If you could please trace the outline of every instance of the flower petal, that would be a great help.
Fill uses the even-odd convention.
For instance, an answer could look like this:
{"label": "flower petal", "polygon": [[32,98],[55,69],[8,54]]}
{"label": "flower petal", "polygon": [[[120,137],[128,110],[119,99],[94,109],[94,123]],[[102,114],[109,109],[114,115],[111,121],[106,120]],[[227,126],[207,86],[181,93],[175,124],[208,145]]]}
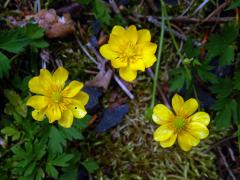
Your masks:
{"label": "flower petal", "polygon": [[111,63],[114,68],[123,68],[127,66],[128,65],[127,61],[125,61],[119,58],[115,58],[117,59],[113,59],[112,58]]}
{"label": "flower petal", "polygon": [[138,39],[138,35],[137,31],[136,26],[132,25],[130,26],[126,29],[125,34],[126,39],[131,42],[131,44],[135,45]]}
{"label": "flower petal", "polygon": [[49,99],[47,97],[38,95],[34,95],[36,96],[31,96],[28,100],[26,104],[28,106],[30,106],[34,108],[35,109],[40,110],[44,108],[48,105],[49,101],[48,101]]}
{"label": "flower petal", "polygon": [[149,42],[151,40],[151,36],[150,31],[146,29],[141,29],[143,30],[139,30],[138,33],[138,42]]}
{"label": "flower petal", "polygon": [[143,60],[141,59],[136,59],[131,63],[129,64],[129,68],[133,70],[139,70],[144,71],[145,69],[145,65]]}
{"label": "flower petal", "polygon": [[116,25],[115,25],[112,30],[111,34],[113,34],[119,36],[123,36],[125,32],[125,30],[122,26]]}
{"label": "flower petal", "polygon": [[154,54],[156,53],[157,48],[157,44],[149,42],[142,42],[138,45],[141,49],[142,48],[143,53],[147,55]]}
{"label": "flower petal", "polygon": [[118,54],[112,50],[110,45],[108,44],[106,44],[100,47],[100,52],[102,56],[108,60],[110,60],[114,59],[118,57]]}
{"label": "flower petal", "polygon": [[164,141],[160,141],[160,143],[161,147],[165,148],[170,147],[175,143],[177,137],[177,133],[174,134],[168,139]]}
{"label": "flower petal", "polygon": [[59,106],[57,104],[54,104],[50,105],[48,108],[47,106],[46,113],[46,114],[48,118],[50,123],[54,123],[53,122],[60,119],[61,117],[61,112]]}
{"label": "flower petal", "polygon": [[174,131],[175,130],[170,129],[166,126],[161,126],[154,132],[153,136],[155,141],[164,141],[168,139],[173,135]]}
{"label": "flower petal", "polygon": [[186,130],[194,136],[198,138],[202,139],[206,138],[209,134],[209,132],[208,128],[204,125],[198,122],[192,122],[188,124],[186,128],[188,129]]}
{"label": "flower petal", "polygon": [[62,67],[58,67],[58,68],[53,74],[53,79],[56,84],[62,86],[62,87],[64,86],[67,79],[68,79],[68,75],[69,73],[66,69]]}
{"label": "flower petal", "polygon": [[173,114],[165,105],[161,104],[158,104],[154,107],[153,112],[153,117],[152,115],[153,120],[155,123],[160,125],[167,121],[171,121],[170,120],[175,117],[174,116]]}
{"label": "flower petal", "polygon": [[184,103],[181,109],[180,108],[177,115],[184,117],[185,117],[185,118],[190,116],[191,115],[197,110],[198,106],[198,101],[197,103],[196,99],[192,98],[188,100],[184,102]]}
{"label": "flower petal", "polygon": [[129,81],[130,82],[136,79],[137,75],[137,71],[135,70],[133,70],[128,67],[124,68],[120,68],[119,73],[120,73],[120,77],[126,81]]}
{"label": "flower petal", "polygon": [[189,118],[191,122],[198,122],[205,125],[206,126],[208,125],[210,121],[210,117],[208,113],[204,112],[198,112],[194,114],[190,117]]}
{"label": "flower petal", "polygon": [[83,83],[76,81],[72,81],[72,82],[68,84],[66,88],[62,91],[62,95],[65,97],[69,97],[70,98],[75,96],[79,93],[83,86]]}
{"label": "flower petal", "polygon": [[29,90],[33,93],[40,94],[44,95],[45,93],[46,95],[45,90],[42,85],[39,79],[39,76],[35,76],[37,77],[33,77],[32,80],[31,78],[28,84]]}
{"label": "flower petal", "polygon": [[84,107],[81,103],[76,103],[76,101],[73,102],[75,103],[69,106],[69,107],[72,112],[74,117],[80,119],[84,117],[87,113]]}
{"label": "flower petal", "polygon": [[45,117],[45,112],[42,110],[34,110],[33,112],[32,110],[32,115],[33,119],[34,119],[38,121],[42,121]]}
{"label": "flower petal", "polygon": [[146,68],[148,68],[152,66],[156,61],[157,59],[155,55],[153,54],[145,54],[147,55],[143,55],[143,60]]}
{"label": "flower petal", "polygon": [[72,126],[73,122],[73,114],[71,110],[65,110],[62,114],[61,119],[58,120],[58,122],[62,127],[66,128],[70,128]]}
{"label": "flower petal", "polygon": [[180,95],[176,94],[175,94],[172,99],[172,105],[174,110],[176,114],[180,114],[178,113],[181,108],[183,107],[184,101],[184,100]]}
{"label": "flower petal", "polygon": [[82,103],[84,105],[86,105],[88,103],[89,99],[89,95],[86,93],[82,91],[80,91],[77,95],[73,97],[73,99],[78,101]]}
{"label": "flower petal", "polygon": [[188,140],[189,136],[186,136],[188,135],[184,132],[180,133],[178,135],[178,143],[181,149],[185,151],[189,151],[192,147],[192,146],[191,142],[190,144]]}
{"label": "flower petal", "polygon": [[110,37],[108,43],[110,49],[116,53],[121,53],[123,49],[122,48],[126,46],[126,42],[128,41],[125,36],[126,35],[120,36],[118,36],[114,34],[110,34]]}

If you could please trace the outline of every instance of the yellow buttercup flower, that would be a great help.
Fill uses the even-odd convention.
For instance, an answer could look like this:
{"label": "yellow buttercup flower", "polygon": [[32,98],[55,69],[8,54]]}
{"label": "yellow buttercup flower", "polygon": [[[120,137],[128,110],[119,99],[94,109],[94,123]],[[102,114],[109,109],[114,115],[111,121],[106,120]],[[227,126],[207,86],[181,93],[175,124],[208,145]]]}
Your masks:
{"label": "yellow buttercup flower", "polygon": [[125,29],[119,25],[113,27],[108,43],[100,47],[100,52],[104,58],[111,61],[112,66],[115,68],[119,68],[119,71],[121,78],[127,81],[132,81],[136,78],[138,70],[143,71],[147,68],[153,65],[156,60],[155,51],[156,53],[157,46],[155,43],[151,43],[151,35],[149,30],[145,29],[139,30],[137,31],[136,27],[133,25]]}
{"label": "yellow buttercup flower", "polygon": [[194,114],[198,107],[198,102],[193,98],[190,99],[184,102],[183,98],[176,93],[172,99],[172,104],[175,114],[164,105],[163,104],[159,104],[154,107],[153,112],[152,118],[155,123],[161,125],[154,133],[154,140],[160,142],[160,145],[164,148],[170,147],[174,144],[177,138],[178,143],[182,150],[189,151],[193,146],[197,146],[199,144],[200,140],[206,138],[209,134],[207,126],[210,121],[209,115],[205,112],[198,112]]}
{"label": "yellow buttercup flower", "polygon": [[28,85],[31,92],[38,94],[30,97],[27,102],[27,105],[33,107],[35,110],[32,111],[32,117],[38,121],[42,121],[46,115],[50,123],[52,123],[57,120],[59,124],[64,127],[67,128],[71,127],[73,122],[73,118],[83,118],[87,113],[84,106],[88,103],[89,97],[85,92],[81,91],[82,87],[83,87],[83,83],[76,81],[70,82],[65,88],[65,83],[68,78],[68,71],[62,67],[60,67],[52,74],[46,69],[41,69],[39,76],[34,77],[30,80]]}

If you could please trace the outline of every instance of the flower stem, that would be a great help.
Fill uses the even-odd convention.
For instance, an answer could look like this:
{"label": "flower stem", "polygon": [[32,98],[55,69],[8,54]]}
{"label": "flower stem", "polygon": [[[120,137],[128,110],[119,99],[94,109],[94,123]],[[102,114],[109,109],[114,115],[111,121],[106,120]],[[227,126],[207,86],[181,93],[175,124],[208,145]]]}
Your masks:
{"label": "flower stem", "polygon": [[151,104],[151,108],[153,108],[155,104],[156,95],[157,85],[158,78],[160,65],[161,59],[162,50],[163,46],[164,34],[165,21],[164,14],[165,5],[163,1],[161,0],[161,12],[162,10],[161,14],[162,18],[161,25],[161,31],[159,39],[159,47],[158,51],[157,62],[155,70],[155,75],[153,84],[152,99]]}

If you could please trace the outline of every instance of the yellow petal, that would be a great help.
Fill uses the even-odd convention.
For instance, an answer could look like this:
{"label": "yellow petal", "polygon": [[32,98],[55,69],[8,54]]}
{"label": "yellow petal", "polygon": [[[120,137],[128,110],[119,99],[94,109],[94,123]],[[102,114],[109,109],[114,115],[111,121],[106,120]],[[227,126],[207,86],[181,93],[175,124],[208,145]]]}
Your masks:
{"label": "yellow petal", "polygon": [[198,138],[202,139],[206,138],[209,134],[209,132],[208,128],[204,125],[198,122],[192,122],[188,124],[187,127],[187,131],[193,135],[194,136]]}
{"label": "yellow petal", "polygon": [[48,118],[50,123],[54,123],[53,122],[60,119],[61,117],[61,112],[59,106],[57,104],[54,104],[50,105],[48,108],[47,106],[46,113],[46,114]]}
{"label": "yellow petal", "polygon": [[34,110],[33,112],[32,110],[32,115],[33,119],[34,119],[38,121],[42,121],[45,117],[45,112],[42,110]]}
{"label": "yellow petal", "polygon": [[168,139],[173,135],[174,131],[175,130],[170,129],[166,126],[161,126],[154,132],[153,136],[155,141],[164,141]]}
{"label": "yellow petal", "polygon": [[39,78],[40,82],[48,83],[52,81],[52,76],[50,72],[46,69],[41,69],[40,72]]}
{"label": "yellow petal", "polygon": [[69,107],[72,112],[74,117],[80,119],[84,117],[87,113],[84,107],[81,103],[76,103],[78,104],[73,104],[69,106]]}
{"label": "yellow petal", "polygon": [[139,70],[144,71],[145,69],[145,65],[143,60],[139,58],[136,58],[133,62],[129,64],[129,68],[133,70]]}
{"label": "yellow petal", "polygon": [[190,99],[185,102],[184,103],[181,109],[178,110],[180,111],[176,114],[178,115],[187,118],[185,117],[189,117],[191,115],[197,110],[198,106],[198,101],[197,103],[196,99],[192,98]]}
{"label": "yellow petal", "polygon": [[106,44],[100,47],[100,52],[102,56],[108,60],[110,60],[114,59],[118,57],[118,54],[112,50],[110,45],[108,44]]}
{"label": "yellow petal", "polygon": [[48,102],[49,99],[47,97],[38,95],[37,95],[30,97],[27,102],[26,105],[29,106],[33,107],[35,109],[39,110],[45,108],[48,104],[49,100]]}
{"label": "yellow petal", "polygon": [[83,86],[83,83],[77,81],[73,81],[68,85],[67,86],[62,92],[62,94],[64,97],[68,97],[70,98],[75,96],[79,93]]}
{"label": "yellow petal", "polygon": [[149,42],[151,40],[151,36],[150,31],[146,29],[141,29],[143,30],[139,30],[138,33],[138,42]]}
{"label": "yellow petal", "polygon": [[71,110],[65,110],[62,114],[61,120],[60,118],[58,121],[58,122],[62,127],[66,128],[70,128],[72,126],[73,122],[73,114]]}
{"label": "yellow petal", "polygon": [[125,61],[119,58],[115,58],[117,59],[113,59],[112,58],[111,63],[114,68],[123,68],[127,66],[128,65],[127,61]]}
{"label": "yellow petal", "polygon": [[118,36],[114,34],[111,34],[108,42],[109,48],[116,53],[120,53],[123,51],[122,47],[123,49],[126,45],[127,40],[128,41],[125,36],[126,35],[122,36]]}
{"label": "yellow petal", "polygon": [[120,68],[119,73],[120,73],[120,77],[126,81],[129,81],[130,82],[136,79],[137,75],[137,71],[135,70],[133,70],[128,67],[124,68]]}
{"label": "yellow petal", "polygon": [[66,69],[62,67],[58,67],[58,68],[53,74],[53,79],[56,84],[62,86],[64,86],[67,79],[68,79],[68,75],[69,73]]}
{"label": "yellow petal", "polygon": [[82,103],[84,105],[86,105],[88,103],[89,99],[89,95],[86,93],[82,91],[80,91],[77,95],[73,97],[73,99],[78,101]]}
{"label": "yellow petal", "polygon": [[178,136],[178,143],[181,149],[185,151],[189,151],[192,147],[192,145],[193,144],[189,143],[188,138],[189,138],[185,132],[181,132],[183,133],[179,133]]}
{"label": "yellow petal", "polygon": [[137,31],[136,26],[132,25],[130,26],[129,26],[125,32],[125,36],[128,40],[129,42],[130,40],[131,44],[135,45],[138,39],[138,35]]}
{"label": "yellow petal", "polygon": [[161,147],[165,148],[170,147],[175,143],[177,136],[176,132],[175,134],[174,134],[168,139],[164,141],[160,141],[160,143]]}
{"label": "yellow petal", "polygon": [[155,123],[160,125],[167,121],[171,121],[174,117],[173,113],[164,105],[162,104],[158,104],[154,107],[153,112],[153,117],[152,115],[153,120]]}
{"label": "yellow petal", "polygon": [[178,113],[181,108],[183,107],[184,101],[182,97],[180,95],[176,94],[175,94],[172,99],[172,105],[174,110],[176,114],[180,114]]}
{"label": "yellow petal", "polygon": [[205,125],[206,126],[208,125],[210,121],[210,117],[208,113],[204,112],[198,112],[196,113],[189,118],[191,122],[198,122]]}
{"label": "yellow petal", "polygon": [[116,25],[115,25],[112,30],[111,34],[112,34],[120,36],[124,35],[125,31],[125,30],[122,26]]}
{"label": "yellow petal", "polygon": [[156,61],[157,59],[155,55],[153,54],[147,54],[143,55],[143,60],[146,68],[148,68],[152,66]]}
{"label": "yellow petal", "polygon": [[157,44],[149,42],[143,42],[138,45],[141,49],[142,48],[143,53],[147,55],[154,54],[156,53],[157,48]]}
{"label": "yellow petal", "polygon": [[46,94],[44,89],[39,79],[39,76],[35,77],[34,77],[31,79],[30,80],[28,84],[29,89],[32,93],[41,94],[43,95]]}

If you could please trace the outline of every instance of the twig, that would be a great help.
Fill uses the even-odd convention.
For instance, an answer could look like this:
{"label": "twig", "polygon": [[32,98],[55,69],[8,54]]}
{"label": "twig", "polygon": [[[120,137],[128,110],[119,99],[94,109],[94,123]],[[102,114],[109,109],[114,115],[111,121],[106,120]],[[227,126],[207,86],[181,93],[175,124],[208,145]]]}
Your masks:
{"label": "twig", "polygon": [[[170,104],[163,91],[161,87],[158,85],[157,87],[161,97],[165,105],[169,108],[171,108]],[[154,79],[154,75],[155,76],[151,68],[147,68],[147,72],[150,76],[153,80]]]}
{"label": "twig", "polygon": [[118,13],[119,15],[120,11],[115,1],[116,0],[109,0],[109,4],[110,4],[113,10],[117,15]]}
{"label": "twig", "polygon": [[207,21],[209,19],[222,11],[229,3],[229,1],[227,1],[223,3],[219,6],[209,15],[203,20],[203,23]]}
{"label": "twig", "polygon": [[133,100],[134,98],[134,96],[123,83],[118,76],[114,74],[114,77],[113,75],[114,79],[122,89],[128,96],[129,98]]}
{"label": "twig", "polygon": [[[196,24],[205,23],[212,23],[214,22],[219,23],[223,23],[231,21],[235,19],[237,17],[211,17],[208,19],[207,20],[198,18],[194,18],[187,16],[181,16],[173,17],[169,16],[167,17],[163,17],[166,19],[170,19],[168,20],[172,22],[187,23],[198,23]],[[160,20],[163,18],[161,17],[149,16],[145,16],[138,14],[136,15],[135,16],[135,17],[142,18],[146,18],[151,17],[155,19]]]}
{"label": "twig", "polygon": [[226,159],[221,150],[218,146],[217,149],[220,155],[227,170],[229,174],[232,178],[233,180],[237,180],[233,173],[229,167],[228,163],[227,163]]}
{"label": "twig", "polygon": [[194,3],[194,0],[192,0],[189,5],[186,9],[181,15],[182,16],[188,12]]}
{"label": "twig", "polygon": [[[147,20],[152,23],[156,25],[157,27],[161,27],[161,22],[156,19],[156,18],[152,16],[148,16]],[[172,30],[173,33],[176,37],[185,41],[187,40],[187,38],[185,34],[182,34],[174,30]],[[170,31],[167,27],[168,26],[164,26],[164,30],[167,32],[171,32]]]}
{"label": "twig", "polygon": [[209,1],[210,0],[204,0],[197,8],[197,10],[196,8],[193,14],[195,14],[205,6]]}
{"label": "twig", "polygon": [[90,60],[98,66],[100,64],[92,57],[94,56],[91,56],[87,50],[76,35],[75,34],[75,38],[77,42],[80,47]]}

